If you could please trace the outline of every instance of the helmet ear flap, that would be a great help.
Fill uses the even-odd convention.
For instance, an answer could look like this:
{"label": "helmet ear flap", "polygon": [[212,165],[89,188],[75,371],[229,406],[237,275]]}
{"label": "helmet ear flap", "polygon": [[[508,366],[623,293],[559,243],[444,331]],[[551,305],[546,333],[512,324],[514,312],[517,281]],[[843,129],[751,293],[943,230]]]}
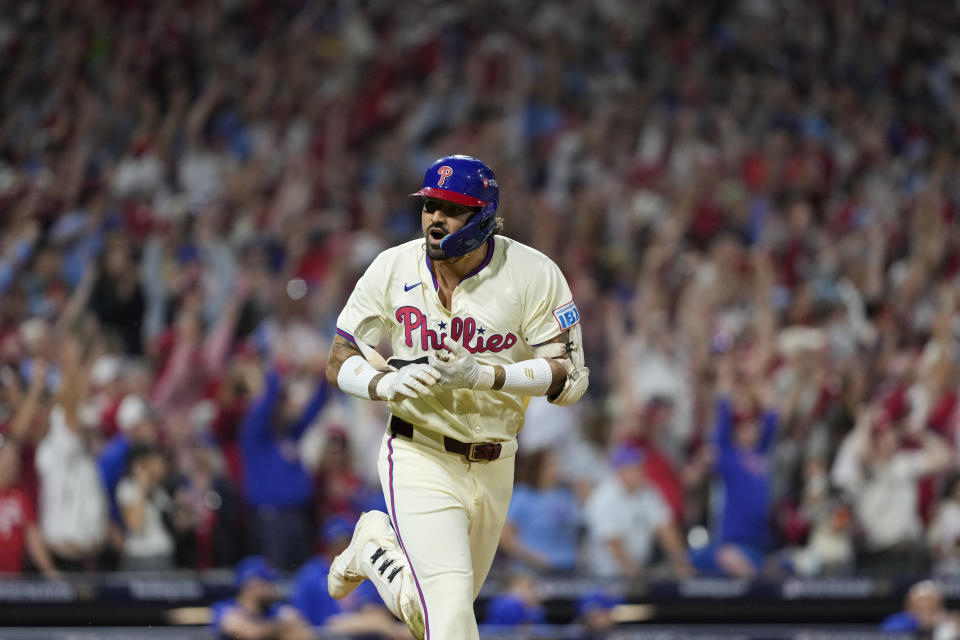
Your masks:
{"label": "helmet ear flap", "polygon": [[491,213],[487,213],[488,205],[471,217],[463,228],[445,238],[441,243],[441,248],[449,257],[460,257],[480,247],[492,234],[496,224],[495,216]]}

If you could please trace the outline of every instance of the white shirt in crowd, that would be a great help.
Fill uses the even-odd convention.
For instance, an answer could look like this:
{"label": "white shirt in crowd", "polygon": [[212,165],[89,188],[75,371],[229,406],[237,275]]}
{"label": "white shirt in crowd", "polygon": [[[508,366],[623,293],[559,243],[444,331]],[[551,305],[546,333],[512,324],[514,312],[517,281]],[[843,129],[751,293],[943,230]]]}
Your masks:
{"label": "white shirt in crowd", "polygon": [[646,566],[651,556],[657,530],[670,522],[671,517],[669,509],[656,489],[648,485],[630,494],[616,476],[610,476],[599,485],[586,501],[584,512],[588,530],[585,553],[590,571],[602,576],[614,576],[623,575],[623,567],[610,550],[608,542],[619,537],[629,558],[638,566]]}
{"label": "white shirt in crowd", "polygon": [[885,463],[875,463],[870,465],[855,504],[857,515],[864,528],[868,549],[881,550],[899,543],[918,542],[922,533],[922,525],[918,513],[917,479],[930,471],[928,457],[925,453],[900,451]]}
{"label": "white shirt in crowd", "polygon": [[96,462],[85,446],[81,435],[67,426],[63,409],[57,405],[50,412],[50,429],[37,448],[35,462],[40,478],[40,525],[43,538],[52,546],[70,545],[86,551],[103,544],[106,540],[108,516],[106,498]]}
{"label": "white shirt in crowd", "polygon": [[960,574],[960,504],[954,500],[946,500],[942,504],[931,526],[929,535],[931,545],[939,558],[937,568],[940,573]]}
{"label": "white shirt in crowd", "polygon": [[[161,489],[155,489],[146,501],[144,513],[144,525],[140,532],[127,531],[123,551],[124,556],[132,558],[150,558],[162,556],[173,556],[174,542],[162,519],[162,512],[170,504],[170,497]],[[142,490],[132,478],[126,476],[118,484],[116,492],[118,506],[122,509],[141,500],[143,496]]]}

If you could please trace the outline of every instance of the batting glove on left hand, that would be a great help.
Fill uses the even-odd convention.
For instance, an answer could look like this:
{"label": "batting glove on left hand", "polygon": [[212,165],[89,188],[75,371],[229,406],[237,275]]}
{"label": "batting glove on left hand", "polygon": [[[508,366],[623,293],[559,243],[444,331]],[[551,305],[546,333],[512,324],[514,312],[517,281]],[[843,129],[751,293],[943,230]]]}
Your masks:
{"label": "batting glove on left hand", "polygon": [[432,393],[431,387],[440,379],[439,373],[430,366],[422,364],[411,364],[395,372],[390,372],[381,378],[376,387],[377,395],[389,401],[398,400],[405,398],[415,399]]}
{"label": "batting glove on left hand", "polygon": [[440,375],[439,385],[448,388],[491,389],[494,381],[494,371],[492,366],[479,364],[472,354],[459,344],[445,337],[442,343],[446,349],[428,352],[428,362]]}

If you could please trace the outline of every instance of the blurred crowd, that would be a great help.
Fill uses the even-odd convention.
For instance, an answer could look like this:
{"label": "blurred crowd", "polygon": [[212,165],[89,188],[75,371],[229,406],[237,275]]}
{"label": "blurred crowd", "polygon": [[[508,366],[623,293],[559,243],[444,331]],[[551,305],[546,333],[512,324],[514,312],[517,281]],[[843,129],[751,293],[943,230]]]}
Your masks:
{"label": "blurred crowd", "polygon": [[629,0],[522,3],[493,0],[408,5],[375,0],[324,2],[14,1],[0,17],[0,537],[0,572],[229,567],[251,552],[288,571],[329,550],[323,527],[382,504],[374,463],[386,417],[384,406],[354,401],[321,383],[334,320],[355,280],[379,250],[420,234],[417,200],[409,198],[432,159],[452,152],[478,156],[497,171],[506,234],[545,252],[564,270],[581,311],[592,387],[584,401],[566,409],[533,400],[521,438],[516,491],[498,565],[522,583],[533,572],[650,576],[960,572],[960,313],[960,94],[960,19],[949,3]]}

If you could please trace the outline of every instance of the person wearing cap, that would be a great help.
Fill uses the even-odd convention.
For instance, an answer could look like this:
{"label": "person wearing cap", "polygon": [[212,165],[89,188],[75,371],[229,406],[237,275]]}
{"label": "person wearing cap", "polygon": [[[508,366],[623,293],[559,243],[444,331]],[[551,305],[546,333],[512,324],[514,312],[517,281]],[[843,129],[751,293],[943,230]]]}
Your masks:
{"label": "person wearing cap", "polygon": [[212,607],[211,625],[218,637],[223,640],[311,640],[314,635],[309,625],[293,606],[281,602],[276,583],[279,576],[263,557],[253,556],[240,560],[235,569],[236,597],[215,603]]}
{"label": "person wearing cap", "polygon": [[657,490],[647,481],[645,473],[646,452],[638,446],[617,445],[610,458],[614,473],[598,485],[585,504],[584,513],[587,526],[586,560],[585,571],[594,575],[635,577],[641,575],[650,561],[656,540],[670,560],[675,574],[681,577],[688,576],[691,572],[684,543],[677,526],[673,523],[669,508]]}
{"label": "person wearing cap", "polygon": [[943,588],[933,580],[923,580],[912,585],[904,599],[904,610],[890,615],[881,622],[880,631],[884,633],[907,634],[911,637],[934,638],[936,639],[960,637],[960,617],[945,608]]}
{"label": "person wearing cap", "polygon": [[606,634],[616,623],[613,613],[614,608],[624,603],[624,599],[602,589],[598,588],[583,592],[577,599],[577,620],[585,627],[587,634],[585,639],[600,638],[606,637]]}
{"label": "person wearing cap", "polygon": [[491,598],[486,605],[486,615],[483,621],[483,625],[516,627],[546,623],[546,612],[539,598],[534,580],[530,575],[520,572],[511,578],[507,589]]}

